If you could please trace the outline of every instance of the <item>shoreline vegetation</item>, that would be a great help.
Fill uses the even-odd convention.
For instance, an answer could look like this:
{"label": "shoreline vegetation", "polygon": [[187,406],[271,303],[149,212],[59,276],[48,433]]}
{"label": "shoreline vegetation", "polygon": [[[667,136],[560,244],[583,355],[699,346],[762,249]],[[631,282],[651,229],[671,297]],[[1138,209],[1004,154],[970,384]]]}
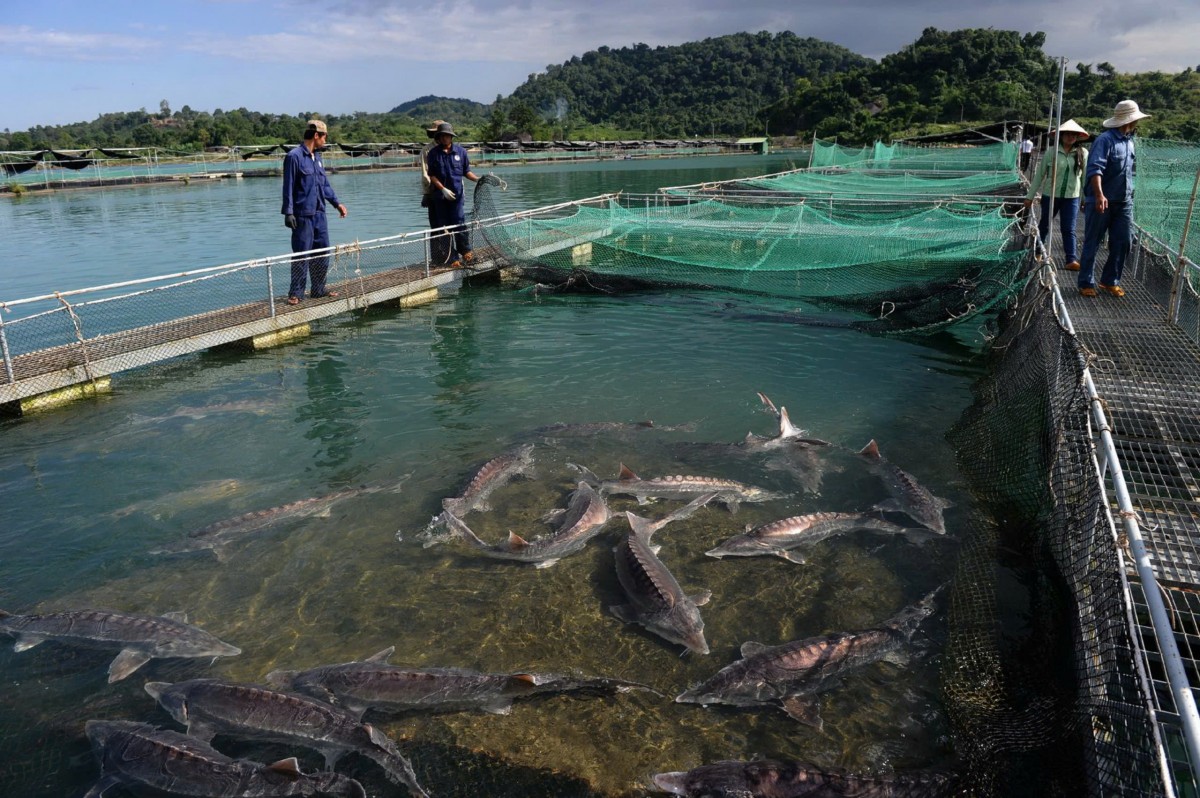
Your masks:
{"label": "shoreline vegetation", "polygon": [[[44,150],[151,147],[196,154],[214,147],[278,146],[279,142],[295,143],[308,117],[317,116],[328,122],[331,140],[351,142],[424,142],[429,120],[452,119],[463,140],[534,143],[581,140],[677,139],[794,136],[809,142],[814,136],[852,146],[925,135],[1012,119],[1045,124],[1059,83],[1059,60],[1043,53],[1045,34],[987,29],[940,30],[928,27],[915,42],[876,62],[830,42],[783,33],[738,33],[670,47],[602,47],[545,69],[490,104],[432,96],[419,97],[382,113],[324,114],[313,111],[295,115],[236,110],[197,111],[186,105],[175,111],[164,98],[156,113],[145,110],[102,114],[95,121],[0,132],[0,165],[17,153]],[[1177,73],[1121,73],[1109,62],[1072,64],[1067,60],[1062,113],[1095,130],[1118,101],[1131,97],[1155,117],[1142,133],[1148,138],[1200,141],[1200,64]]]}

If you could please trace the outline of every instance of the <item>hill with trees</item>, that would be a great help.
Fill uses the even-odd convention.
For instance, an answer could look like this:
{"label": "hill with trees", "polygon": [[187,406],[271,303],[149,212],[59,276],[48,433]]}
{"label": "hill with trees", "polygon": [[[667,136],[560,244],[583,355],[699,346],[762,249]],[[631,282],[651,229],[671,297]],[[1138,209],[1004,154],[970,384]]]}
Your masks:
{"label": "hill with trees", "polygon": [[[259,113],[248,109],[196,111],[187,106],[173,112],[165,99],[158,109],[104,114],[90,122],[0,132],[0,150],[151,146],[188,152],[208,147],[293,142],[309,116],[323,116],[334,142],[424,141],[424,128],[432,118],[448,118],[464,139],[497,140],[504,138],[566,139],[663,138],[758,135],[836,138],[842,143],[865,143],[1008,119],[1046,120],[1058,82],[1058,64],[1043,52],[1045,34],[988,29],[940,30],[928,27],[916,41],[876,63],[837,45],[789,33],[741,33],[668,47],[599,48],[531,76],[508,96],[489,104],[425,95],[383,112],[342,115]],[[1121,74],[1110,64],[1077,64],[1068,74],[1064,91],[1064,114],[1095,130],[1119,99],[1132,98],[1155,117],[1143,130],[1149,137],[1200,140],[1200,67],[1177,73]]]}

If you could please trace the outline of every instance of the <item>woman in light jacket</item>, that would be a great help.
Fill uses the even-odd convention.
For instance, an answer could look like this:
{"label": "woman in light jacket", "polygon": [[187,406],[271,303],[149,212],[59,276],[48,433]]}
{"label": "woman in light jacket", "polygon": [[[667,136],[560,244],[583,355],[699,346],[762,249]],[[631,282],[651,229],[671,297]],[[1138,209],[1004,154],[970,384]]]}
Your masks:
{"label": "woman in light jacket", "polygon": [[[1076,271],[1080,269],[1077,246],[1076,227],[1082,183],[1088,158],[1088,150],[1079,143],[1090,135],[1072,119],[1060,125],[1059,132],[1060,145],[1056,152],[1056,158],[1042,158],[1035,172],[1024,205],[1027,210],[1045,185],[1048,190],[1053,174],[1057,184],[1053,192],[1048,191],[1042,198],[1039,231],[1042,242],[1049,242],[1050,219],[1057,214],[1060,219],[1060,228],[1067,270]],[[1052,193],[1053,202],[1049,201]]]}

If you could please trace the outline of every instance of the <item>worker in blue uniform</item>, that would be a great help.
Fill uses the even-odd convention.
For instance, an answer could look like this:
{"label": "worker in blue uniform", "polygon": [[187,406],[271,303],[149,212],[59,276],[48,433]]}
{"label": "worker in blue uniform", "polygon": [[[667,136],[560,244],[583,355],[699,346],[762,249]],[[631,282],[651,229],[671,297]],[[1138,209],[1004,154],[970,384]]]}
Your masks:
{"label": "worker in blue uniform", "polygon": [[431,210],[434,227],[452,227],[454,245],[447,253],[447,264],[452,268],[459,268],[465,263],[469,264],[475,259],[470,243],[470,237],[465,225],[463,179],[478,182],[479,177],[471,171],[466,149],[454,143],[455,134],[451,124],[443,122],[438,125],[434,135],[437,146],[433,147],[426,156],[427,170],[431,187]]}
{"label": "worker in blue uniform", "polygon": [[[328,180],[320,154],[326,143],[328,135],[326,123],[318,119],[308,121],[301,143],[288,152],[283,163],[282,212],[285,217],[285,226],[291,229],[291,245],[294,253],[330,247],[325,206],[326,200],[337,209],[341,218],[347,217],[347,208],[338,199]],[[311,294],[312,298],[337,296],[337,292],[328,290],[325,283],[330,260],[327,255],[293,258],[287,303],[293,305],[299,304],[304,294],[307,281],[311,276]]]}

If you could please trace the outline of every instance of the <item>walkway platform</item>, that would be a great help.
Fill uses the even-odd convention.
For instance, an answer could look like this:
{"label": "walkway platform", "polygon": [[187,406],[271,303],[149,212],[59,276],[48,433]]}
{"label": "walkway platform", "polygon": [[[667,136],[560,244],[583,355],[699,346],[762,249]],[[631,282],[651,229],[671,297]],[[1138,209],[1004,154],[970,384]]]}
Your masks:
{"label": "walkway platform", "polygon": [[[1169,325],[1170,277],[1164,268],[1167,259],[1140,250],[1132,254],[1121,283],[1127,294],[1121,299],[1102,292],[1095,299],[1079,295],[1075,273],[1056,268],[1055,273],[1077,338],[1088,353],[1091,375],[1104,405],[1118,457],[1155,575],[1172,619],[1176,641],[1193,693],[1200,682],[1200,345],[1195,316],[1196,296],[1185,289],[1183,325]],[[1153,689],[1155,709],[1171,763],[1181,794],[1196,789],[1181,739],[1182,730],[1160,652],[1160,645],[1130,556],[1129,583],[1134,597],[1134,627]],[[1114,517],[1120,514],[1114,497],[1110,495]],[[1104,250],[1097,259],[1097,269],[1107,255]]]}

